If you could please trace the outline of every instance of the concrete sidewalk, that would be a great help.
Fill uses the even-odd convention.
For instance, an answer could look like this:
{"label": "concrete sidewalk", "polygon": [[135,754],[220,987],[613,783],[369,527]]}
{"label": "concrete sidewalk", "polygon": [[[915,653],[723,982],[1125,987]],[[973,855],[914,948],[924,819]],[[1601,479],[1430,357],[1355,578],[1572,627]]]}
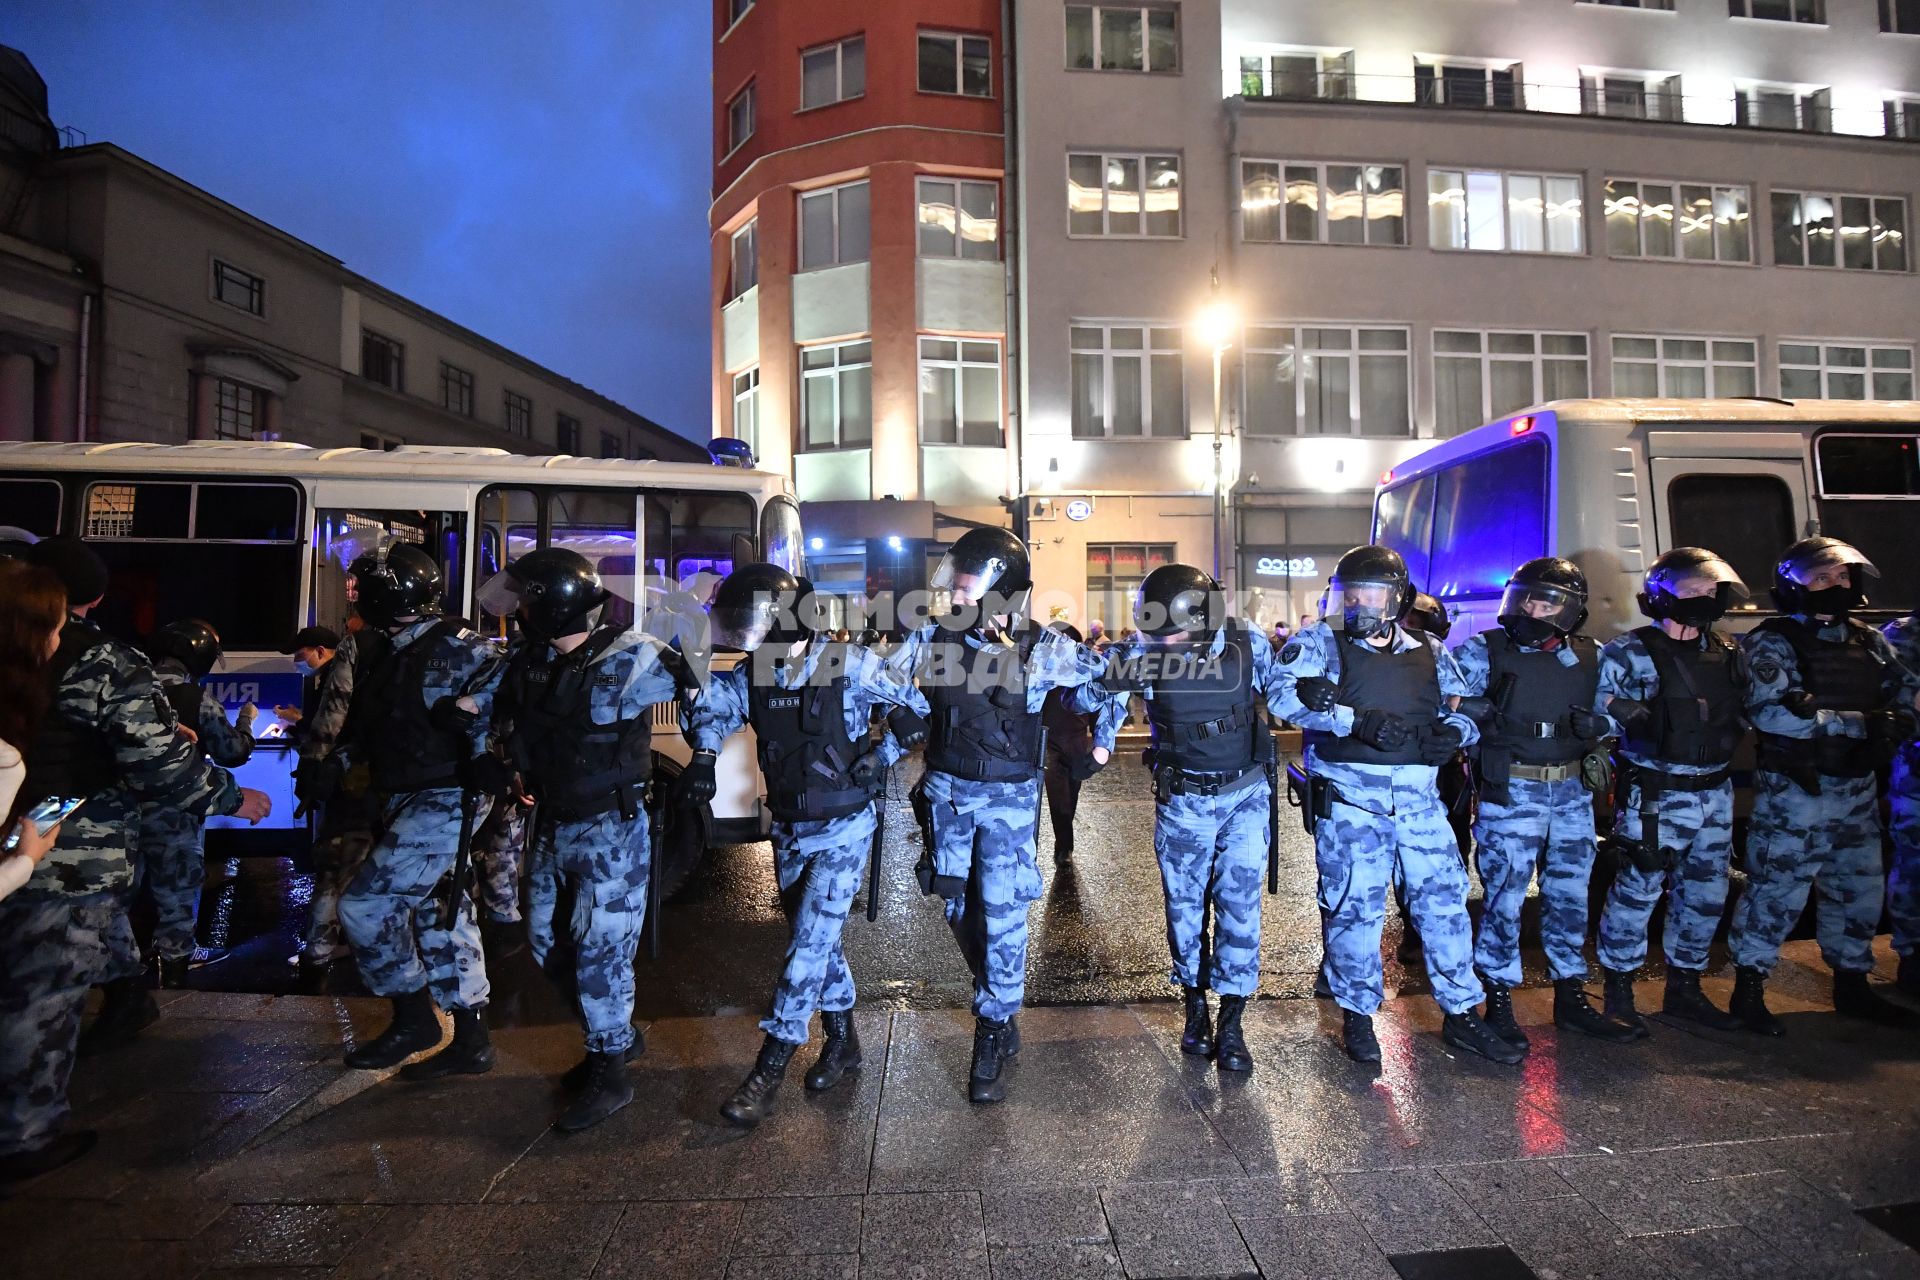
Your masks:
{"label": "concrete sidewalk", "polygon": [[1430,1000],[1390,1001],[1379,1026],[1388,1061],[1377,1078],[1343,1058],[1333,1006],[1308,1000],[1262,1000],[1247,1018],[1258,1071],[1239,1081],[1179,1055],[1174,1003],[1029,1009],[1006,1105],[977,1109],[964,1099],[971,1020],[959,1011],[860,1014],[868,1069],[833,1094],[807,1096],[795,1070],[770,1121],[749,1135],[722,1126],[715,1108],[751,1062],[760,1037],[751,1016],[669,1019],[649,1025],[635,1104],[595,1131],[569,1138],[551,1132],[556,1076],[580,1055],[578,1032],[566,1024],[499,1029],[500,1066],[488,1077],[417,1086],[339,1066],[342,1038],[378,1028],[382,1002],[170,992],[163,1020],[135,1044],[84,1066],[75,1081],[76,1122],[103,1131],[98,1151],[0,1204],[0,1255],[9,1276],[671,1277],[1438,1276],[1920,1276],[1920,1256],[1855,1211],[1920,1201],[1920,1037],[1847,1023],[1831,1015],[1816,955],[1797,942],[1775,985],[1791,1032],[1783,1042],[1708,1033],[1657,1021],[1652,1039],[1624,1047],[1557,1037],[1548,1022],[1549,992],[1520,993],[1535,1052],[1520,1070],[1455,1057],[1439,1040]]}

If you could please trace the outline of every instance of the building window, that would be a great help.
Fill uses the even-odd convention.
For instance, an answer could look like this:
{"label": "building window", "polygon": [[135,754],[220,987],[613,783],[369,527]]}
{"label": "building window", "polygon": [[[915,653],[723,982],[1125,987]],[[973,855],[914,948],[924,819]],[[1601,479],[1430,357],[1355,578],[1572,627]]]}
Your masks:
{"label": "building window", "polygon": [[1072,435],[1077,438],[1184,437],[1187,431],[1183,332],[1179,327],[1135,324],[1075,324],[1070,331],[1072,375]]}
{"label": "building window", "polygon": [[748,13],[755,4],[756,0],[724,0],[728,19],[728,25],[737,22]]}
{"label": "building window", "polygon": [[578,455],[581,448],[581,434],[582,424],[578,418],[564,413],[556,413],[556,453]]}
{"label": "building window", "polygon": [[1087,548],[1087,605],[1089,619],[1101,619],[1109,623],[1117,634],[1130,624],[1135,595],[1142,580],[1153,570],[1176,562],[1178,547],[1172,544],[1089,544]]}
{"label": "building window", "polygon": [[1757,394],[1757,342],[1746,339],[1685,336],[1616,334],[1612,338],[1612,395],[1624,397],[1661,398],[1716,398],[1749,397]]}
{"label": "building window", "polygon": [[919,255],[923,257],[954,258],[983,261],[999,260],[998,218],[997,213],[998,183],[924,177],[918,179]]}
{"label": "building window", "polygon": [[1582,110],[1585,114],[1619,118],[1677,121],[1685,119],[1680,76],[1676,75],[1586,68],[1581,75]]}
{"label": "building window", "polygon": [[732,376],[733,407],[732,432],[734,438],[745,441],[758,457],[759,453],[758,428],[759,384],[759,368],[757,365]]}
{"label": "building window", "polygon": [[254,387],[225,378],[216,378],[215,383],[213,433],[216,439],[239,440],[254,440],[263,419],[264,393]]}
{"label": "building window", "polygon": [[757,217],[750,220],[732,235],[730,244],[731,260],[728,301],[738,298],[757,285]]}
{"label": "building window", "polygon": [[1432,248],[1520,252],[1582,254],[1583,250],[1581,179],[1570,175],[1429,169],[1430,244]]}
{"label": "building window", "polygon": [[1920,0],[1880,0],[1880,10],[1881,30],[1888,33],[1920,35]]}
{"label": "building window", "polygon": [[922,336],[919,341],[921,434],[924,443],[998,447],[1002,442],[1001,412],[1000,349],[998,341]]}
{"label": "building window", "polygon": [[980,97],[991,97],[991,43],[988,37],[945,32],[921,31],[918,36],[918,87],[921,92]]}
{"label": "building window", "polygon": [[1576,3],[1594,4],[1657,11],[1665,11],[1670,12],[1674,10],[1674,0],[1576,0]]}
{"label": "building window", "polygon": [[1353,51],[1294,50],[1248,54],[1240,57],[1241,91],[1247,98],[1349,99],[1354,98]]}
{"label": "building window", "polygon": [[625,457],[624,443],[619,435],[613,432],[603,430],[600,434],[600,451],[599,456],[603,459],[619,459]]}
{"label": "building window", "polygon": [[1479,62],[1432,60],[1416,58],[1414,65],[1415,101],[1423,104],[1518,109],[1525,105],[1520,63],[1498,64]]}
{"label": "building window", "polygon": [[871,340],[802,348],[802,408],[804,447],[808,449],[829,449],[870,445],[872,437],[872,361]]}
{"label": "building window", "polygon": [[533,406],[530,397],[508,390],[504,394],[504,421],[506,430],[512,434],[528,439],[531,435]]}
{"label": "building window", "polygon": [[213,262],[213,295],[215,300],[257,316],[264,316],[265,294],[265,279],[216,258]]}
{"label": "building window", "polygon": [[728,155],[736,150],[752,136],[755,126],[755,85],[749,82],[729,103],[727,111],[728,127]]}
{"label": "building window", "polygon": [[404,345],[368,329],[362,329],[361,373],[364,378],[395,390],[404,390]]}
{"label": "building window", "polygon": [[1608,255],[1616,257],[1676,258],[1687,261],[1746,263],[1752,261],[1749,188],[1743,186],[1677,183],[1608,178],[1604,184],[1603,207]]}
{"label": "building window", "polygon": [[1069,235],[1076,236],[1149,237],[1178,238],[1181,234],[1180,158],[1175,155],[1070,153],[1068,157]]}
{"label": "building window", "polygon": [[864,36],[856,36],[802,52],[802,86],[801,109],[806,110],[864,96],[865,89]]}
{"label": "building window", "polygon": [[1825,0],[1728,0],[1730,15],[1734,17],[1816,24],[1825,24]]}
{"label": "building window", "polygon": [[1139,5],[1066,5],[1066,61],[1068,69],[1162,73],[1175,74],[1180,70],[1178,7],[1171,4]]}
{"label": "building window", "polygon": [[1250,242],[1311,242],[1344,244],[1406,245],[1404,171],[1402,166],[1272,160],[1245,160],[1241,164],[1243,239]]}
{"label": "building window", "polygon": [[1914,396],[1914,350],[1908,345],[1798,341],[1779,344],[1780,395],[1786,399],[1905,400]]}
{"label": "building window", "polygon": [[1532,404],[1558,399],[1585,398],[1589,393],[1588,340],[1585,334],[1463,330],[1436,330],[1433,335],[1434,350],[1436,431],[1442,435],[1457,434]]}
{"label": "building window", "polygon": [[1780,265],[1905,272],[1909,266],[1904,241],[1906,226],[1906,200],[1896,197],[1872,197],[1864,195],[1775,191],[1771,195],[1772,233],[1775,264]]}
{"label": "building window", "polygon": [[440,367],[440,398],[442,407],[450,412],[469,417],[473,416],[474,400],[474,378],[472,373],[442,360]]}
{"label": "building window", "polygon": [[800,268],[805,270],[867,261],[869,254],[869,185],[865,180],[804,193],[800,197]]}
{"label": "building window", "polygon": [[1920,98],[1889,98],[1884,105],[1885,123],[1885,135],[1890,138],[1896,138],[1920,142]]}
{"label": "building window", "polygon": [[1409,334],[1405,328],[1257,326],[1245,329],[1245,432],[1250,435],[1341,435],[1406,436],[1412,433]]}
{"label": "building window", "polygon": [[1737,87],[1735,97],[1735,125],[1747,127],[1816,132],[1831,132],[1830,91],[1824,87],[1753,84]]}

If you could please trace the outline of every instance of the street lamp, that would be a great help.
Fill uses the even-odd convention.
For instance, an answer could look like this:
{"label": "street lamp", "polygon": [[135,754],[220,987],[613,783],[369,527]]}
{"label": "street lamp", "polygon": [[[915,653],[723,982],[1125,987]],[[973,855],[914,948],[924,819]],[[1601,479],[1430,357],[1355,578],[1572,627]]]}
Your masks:
{"label": "street lamp", "polygon": [[1236,309],[1216,291],[1215,295],[1197,318],[1196,329],[1202,340],[1210,347],[1212,359],[1213,497],[1213,577],[1221,582],[1224,551],[1224,511],[1225,491],[1223,467],[1224,426],[1222,396],[1224,355],[1232,345],[1238,323]]}

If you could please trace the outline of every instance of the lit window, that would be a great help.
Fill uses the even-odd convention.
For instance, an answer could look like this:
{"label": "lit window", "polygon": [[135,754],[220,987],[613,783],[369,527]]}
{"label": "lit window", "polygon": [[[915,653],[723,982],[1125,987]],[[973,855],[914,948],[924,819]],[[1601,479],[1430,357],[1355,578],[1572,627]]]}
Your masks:
{"label": "lit window", "polygon": [[869,254],[869,183],[861,181],[801,194],[799,198],[800,269],[804,270],[867,261]]}
{"label": "lit window", "polygon": [[925,177],[918,180],[919,256],[988,261],[999,260],[998,184],[991,182]]}
{"label": "lit window", "polygon": [[1344,244],[1402,245],[1406,243],[1404,172],[1402,166],[1247,159],[1241,165],[1243,238],[1249,242],[1312,242]]}
{"label": "lit window", "polygon": [[1751,261],[1750,194],[1746,186],[1660,182],[1608,177],[1603,188],[1603,208],[1608,254],[1615,257],[1675,258],[1686,261],[1746,263]]}
{"label": "lit window", "polygon": [[1089,322],[1070,327],[1072,404],[1071,429],[1075,438],[1109,438],[1182,437],[1187,435],[1184,338],[1180,327]]}
{"label": "lit window", "polygon": [[1496,251],[1577,254],[1584,252],[1583,211],[1580,178],[1571,175],[1435,169],[1429,169],[1430,244],[1432,248]]}
{"label": "lit window", "polygon": [[1074,153],[1068,156],[1069,235],[1092,236],[1178,238],[1181,234],[1181,177],[1179,156],[1148,154]]}
{"label": "lit window", "polygon": [[811,109],[863,96],[865,89],[864,36],[857,36],[802,52],[802,89],[801,110]]}

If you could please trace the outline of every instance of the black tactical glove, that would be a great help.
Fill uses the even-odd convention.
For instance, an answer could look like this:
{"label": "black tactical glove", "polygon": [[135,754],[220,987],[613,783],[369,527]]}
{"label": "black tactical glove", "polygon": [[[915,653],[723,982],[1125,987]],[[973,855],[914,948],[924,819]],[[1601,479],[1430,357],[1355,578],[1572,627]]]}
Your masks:
{"label": "black tactical glove", "polygon": [[302,816],[308,811],[330,802],[338,792],[345,771],[336,757],[329,756],[323,759],[303,761],[295,768],[293,782],[297,804],[295,817]]}
{"label": "black tactical glove", "polygon": [[1484,727],[1495,716],[1496,708],[1491,699],[1483,696],[1469,696],[1460,698],[1456,709],[1478,725]]}
{"label": "black tactical glove", "polygon": [[706,804],[715,796],[717,786],[715,772],[716,755],[711,752],[696,752],[680,774],[674,793],[675,804],[682,808],[691,808]]}
{"label": "black tactical glove", "polygon": [[1350,735],[1371,747],[1381,750],[1393,750],[1406,744],[1411,737],[1412,731],[1405,721],[1392,713],[1376,709],[1357,712]]}
{"label": "black tactical glove", "polygon": [[1323,677],[1311,676],[1297,680],[1295,688],[1297,697],[1308,711],[1322,713],[1329,711],[1337,704],[1338,684]]}
{"label": "black tactical glove", "polygon": [[1607,709],[1611,716],[1626,730],[1631,733],[1641,732],[1651,725],[1653,718],[1653,711],[1646,703],[1616,695],[1610,701]]}
{"label": "black tactical glove", "polygon": [[1419,746],[1422,763],[1436,766],[1443,765],[1454,759],[1460,748],[1462,740],[1461,734],[1456,726],[1443,720],[1435,720],[1421,729],[1419,733]]}
{"label": "black tactical glove", "polygon": [[909,707],[895,707],[888,715],[889,728],[901,748],[910,749],[924,744],[928,738],[929,721]]}
{"label": "black tactical glove", "polygon": [[499,797],[517,794],[517,774],[511,764],[500,756],[487,751],[469,758],[462,769],[462,782],[467,789],[485,795]]}
{"label": "black tactical glove", "polygon": [[1901,708],[1865,712],[1866,733],[1868,740],[1875,748],[1889,756],[1895,753],[1916,735],[1916,717],[1913,711]]}
{"label": "black tactical glove", "polygon": [[1797,718],[1808,720],[1814,719],[1816,714],[1815,698],[1809,691],[1802,689],[1789,689],[1779,697],[1778,703],[1784,710]]}
{"label": "black tactical glove", "polygon": [[1612,727],[1607,718],[1594,712],[1588,708],[1576,704],[1570,707],[1568,715],[1568,725],[1575,738],[1590,741],[1601,739],[1612,733]]}
{"label": "black tactical glove", "polygon": [[883,774],[884,767],[878,750],[870,750],[856,757],[849,768],[848,775],[851,780],[861,787],[870,787],[879,782]]}
{"label": "black tactical glove", "polygon": [[449,696],[440,699],[428,711],[429,721],[437,730],[452,735],[465,736],[470,733],[477,718],[476,714],[461,707],[456,698]]}

